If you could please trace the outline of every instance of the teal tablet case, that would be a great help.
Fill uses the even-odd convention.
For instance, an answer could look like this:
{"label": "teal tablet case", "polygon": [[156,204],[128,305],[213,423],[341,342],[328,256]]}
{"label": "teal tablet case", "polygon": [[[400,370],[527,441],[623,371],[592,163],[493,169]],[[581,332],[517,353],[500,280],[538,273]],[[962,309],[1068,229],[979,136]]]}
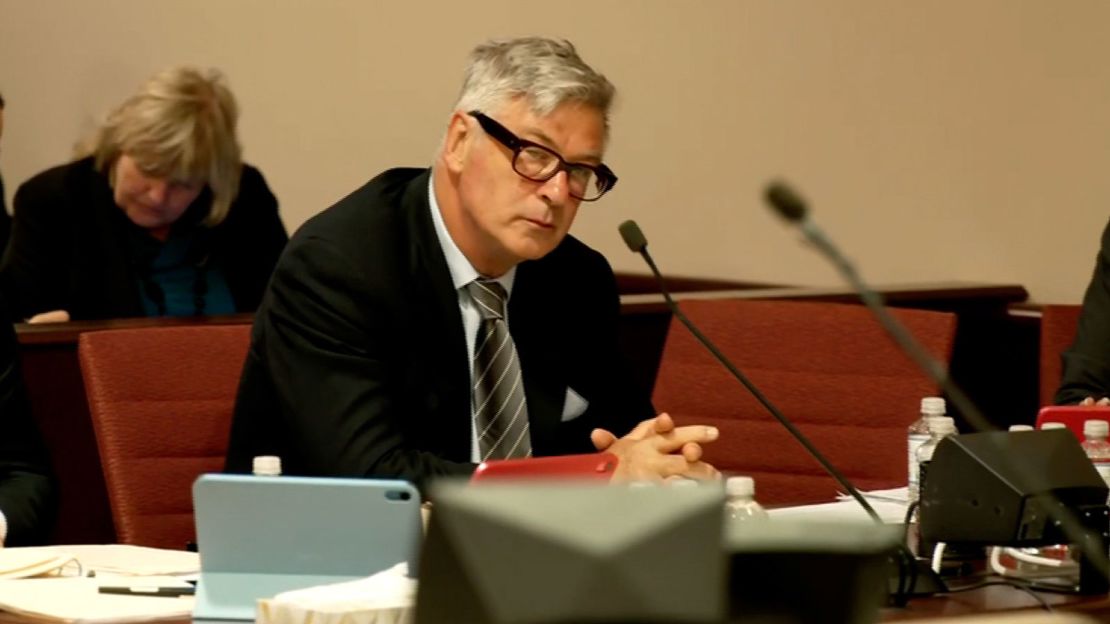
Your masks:
{"label": "teal tablet case", "polygon": [[193,619],[254,620],[257,600],[288,590],[363,578],[402,562],[408,562],[410,574],[415,576],[422,531],[419,492],[405,481],[206,474],[193,483],[193,496],[201,571],[197,589]]}

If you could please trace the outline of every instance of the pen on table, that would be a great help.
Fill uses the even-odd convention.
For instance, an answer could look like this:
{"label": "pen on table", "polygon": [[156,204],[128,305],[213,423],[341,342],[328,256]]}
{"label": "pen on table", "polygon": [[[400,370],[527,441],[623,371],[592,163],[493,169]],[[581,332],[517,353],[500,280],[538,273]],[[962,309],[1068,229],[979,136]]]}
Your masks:
{"label": "pen on table", "polygon": [[194,587],[176,587],[140,586],[101,586],[98,593],[143,596],[174,597],[192,595],[196,592]]}

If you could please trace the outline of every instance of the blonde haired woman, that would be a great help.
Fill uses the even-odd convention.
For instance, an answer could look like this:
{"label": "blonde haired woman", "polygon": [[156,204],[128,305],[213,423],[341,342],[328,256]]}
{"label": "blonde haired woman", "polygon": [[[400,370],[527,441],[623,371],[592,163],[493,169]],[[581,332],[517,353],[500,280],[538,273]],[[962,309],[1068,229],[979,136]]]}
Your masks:
{"label": "blonde haired woman", "polygon": [[180,67],[158,73],[111,113],[80,153],[80,159],[38,174],[17,190],[13,205],[15,216],[11,241],[0,272],[15,316],[36,321],[157,316],[194,316],[253,311],[258,305],[272,269],[287,240],[274,197],[259,171],[243,163],[236,133],[238,113],[236,101],[218,71]]}

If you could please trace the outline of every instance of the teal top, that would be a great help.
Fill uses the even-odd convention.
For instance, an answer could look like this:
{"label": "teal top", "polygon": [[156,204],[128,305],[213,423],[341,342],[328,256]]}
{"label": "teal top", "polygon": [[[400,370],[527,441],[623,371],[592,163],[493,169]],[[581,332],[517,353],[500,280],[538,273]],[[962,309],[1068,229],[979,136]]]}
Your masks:
{"label": "teal top", "polygon": [[189,258],[194,237],[192,233],[171,230],[170,236],[161,246],[151,265],[149,276],[140,279],[143,307],[147,316],[190,316],[231,314],[236,311],[232,295],[222,271],[218,266],[214,266],[209,257]]}

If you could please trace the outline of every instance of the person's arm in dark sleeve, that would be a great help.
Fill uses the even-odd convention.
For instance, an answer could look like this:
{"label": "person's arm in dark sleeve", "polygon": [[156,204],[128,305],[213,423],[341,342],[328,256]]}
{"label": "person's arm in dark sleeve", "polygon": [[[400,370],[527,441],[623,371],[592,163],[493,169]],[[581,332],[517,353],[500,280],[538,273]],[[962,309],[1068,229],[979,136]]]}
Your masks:
{"label": "person's arm in dark sleeve", "polygon": [[1085,295],[1075,342],[1062,356],[1063,370],[1061,384],[1055,396],[1055,404],[1075,404],[1090,396],[1096,400],[1110,395],[1110,222],[1101,238],[1101,246],[1093,276]]}
{"label": "person's arm in dark sleeve", "polygon": [[66,309],[65,286],[68,278],[63,260],[67,257],[65,237],[69,231],[64,213],[62,193],[43,177],[37,177],[18,188],[14,198],[11,235],[0,266],[0,277],[8,301],[7,310],[12,320],[23,320],[41,312]]}
{"label": "person's arm in dark sleeve", "polygon": [[46,450],[39,431],[33,419],[19,369],[17,345],[12,325],[0,322],[0,424],[0,511],[4,516],[7,526],[7,534],[3,541],[6,546],[44,544],[53,525],[55,509],[55,493]]}
{"label": "person's arm in dark sleeve", "polygon": [[[402,419],[413,416],[412,410],[429,408],[404,401],[401,378],[405,362],[400,361],[395,313],[387,300],[393,294],[383,285],[378,285],[329,241],[306,236],[291,244],[276,268],[269,292],[256,320],[255,336],[240,392],[232,439],[248,437],[250,433],[234,431],[239,422],[276,417],[295,443],[295,463],[310,475],[369,476],[407,479],[423,489],[428,478],[445,475],[464,475],[473,472],[473,464],[449,461],[417,447],[406,435]],[[249,414],[255,374],[268,378],[276,415]]]}
{"label": "person's arm in dark sleeve", "polygon": [[598,384],[589,409],[582,417],[568,423],[567,452],[592,452],[596,450],[590,439],[591,430],[600,427],[619,437],[628,433],[641,422],[654,417],[656,413],[650,399],[649,391],[634,380],[626,356],[621,352],[619,340],[620,303],[615,277],[606,259],[600,254],[591,250],[588,254],[589,266],[583,269],[576,279],[577,295],[582,302],[585,317],[575,331],[581,335],[580,344],[584,354],[578,358],[580,365],[587,369],[586,376]]}
{"label": "person's arm in dark sleeve", "polygon": [[244,240],[250,240],[249,252],[240,254],[241,261],[250,263],[245,272],[248,285],[242,301],[237,301],[240,312],[252,312],[257,309],[282,251],[288,242],[288,235],[279,213],[278,201],[258,169],[245,165],[240,183],[240,193],[236,200],[236,210],[245,215],[244,222],[236,229]]}

